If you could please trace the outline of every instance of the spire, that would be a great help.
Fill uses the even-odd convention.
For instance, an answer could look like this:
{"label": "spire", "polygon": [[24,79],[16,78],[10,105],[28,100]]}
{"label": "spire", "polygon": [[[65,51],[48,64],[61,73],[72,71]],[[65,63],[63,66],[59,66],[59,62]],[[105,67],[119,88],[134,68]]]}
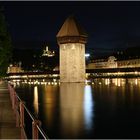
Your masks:
{"label": "spire", "polygon": [[68,43],[86,43],[87,37],[88,36],[84,29],[82,28],[74,17],[73,15],[71,16],[69,16],[65,21],[61,28],[56,37],[57,37],[57,40],[59,44]]}

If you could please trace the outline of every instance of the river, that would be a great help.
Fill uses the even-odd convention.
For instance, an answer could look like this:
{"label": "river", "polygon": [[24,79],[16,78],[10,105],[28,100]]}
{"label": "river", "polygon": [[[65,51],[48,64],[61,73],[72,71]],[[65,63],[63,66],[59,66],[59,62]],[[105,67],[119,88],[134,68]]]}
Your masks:
{"label": "river", "polygon": [[123,79],[121,78],[108,79],[102,78],[99,79],[97,78],[85,83],[58,83],[57,81],[53,82],[47,82],[44,84],[40,82],[40,84],[34,83],[36,84],[22,83],[18,82],[15,86],[16,91],[20,98],[25,101],[27,106],[32,113],[42,122],[42,127],[50,139],[55,139],[89,139],[97,138],[101,139],[108,138],[116,139],[125,138],[140,138],[140,132],[139,134],[140,126],[140,79],[138,78]]}

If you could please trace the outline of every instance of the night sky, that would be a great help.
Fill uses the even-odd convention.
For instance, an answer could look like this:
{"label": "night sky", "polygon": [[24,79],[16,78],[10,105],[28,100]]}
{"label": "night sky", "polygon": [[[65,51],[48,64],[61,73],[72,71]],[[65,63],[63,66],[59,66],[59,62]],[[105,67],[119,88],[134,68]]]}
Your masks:
{"label": "night sky", "polygon": [[140,2],[138,1],[132,2],[134,1],[123,1],[125,2],[118,1],[114,2],[108,1],[87,1],[89,2],[83,1],[68,1],[70,2],[64,1],[41,1],[43,2],[37,1],[22,1],[24,2],[16,1],[10,2],[0,2],[0,4],[4,6],[5,11],[4,11],[9,30],[15,47],[29,47],[36,48],[41,46],[48,42],[52,42],[52,47],[56,48],[57,46],[56,39],[56,35],[67,17],[72,14],[75,16],[78,21],[83,27],[87,32],[89,36],[88,38],[88,42],[86,46],[86,50],[90,52],[94,52],[95,55],[101,55],[111,53],[117,50],[135,46],[140,44]]}

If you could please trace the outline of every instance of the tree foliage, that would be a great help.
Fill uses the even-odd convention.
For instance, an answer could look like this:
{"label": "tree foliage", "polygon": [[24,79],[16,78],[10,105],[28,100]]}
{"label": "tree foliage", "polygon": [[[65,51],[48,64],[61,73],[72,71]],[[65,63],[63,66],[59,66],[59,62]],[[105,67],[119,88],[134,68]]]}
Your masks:
{"label": "tree foliage", "polygon": [[5,76],[6,74],[7,69],[10,61],[12,57],[12,48],[10,35],[7,29],[7,25],[5,20],[5,16],[4,16],[2,7],[0,7],[0,77]]}

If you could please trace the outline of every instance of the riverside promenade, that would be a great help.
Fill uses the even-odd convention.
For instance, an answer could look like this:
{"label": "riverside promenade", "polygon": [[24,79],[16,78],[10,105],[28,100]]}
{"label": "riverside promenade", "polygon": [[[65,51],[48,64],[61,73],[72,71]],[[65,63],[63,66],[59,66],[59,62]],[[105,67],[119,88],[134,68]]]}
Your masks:
{"label": "riverside promenade", "polygon": [[0,139],[20,139],[21,137],[21,132],[20,127],[16,127],[16,121],[15,117],[14,112],[12,109],[11,101],[10,99],[10,95],[8,90],[8,86],[6,82],[2,81],[0,81]]}

